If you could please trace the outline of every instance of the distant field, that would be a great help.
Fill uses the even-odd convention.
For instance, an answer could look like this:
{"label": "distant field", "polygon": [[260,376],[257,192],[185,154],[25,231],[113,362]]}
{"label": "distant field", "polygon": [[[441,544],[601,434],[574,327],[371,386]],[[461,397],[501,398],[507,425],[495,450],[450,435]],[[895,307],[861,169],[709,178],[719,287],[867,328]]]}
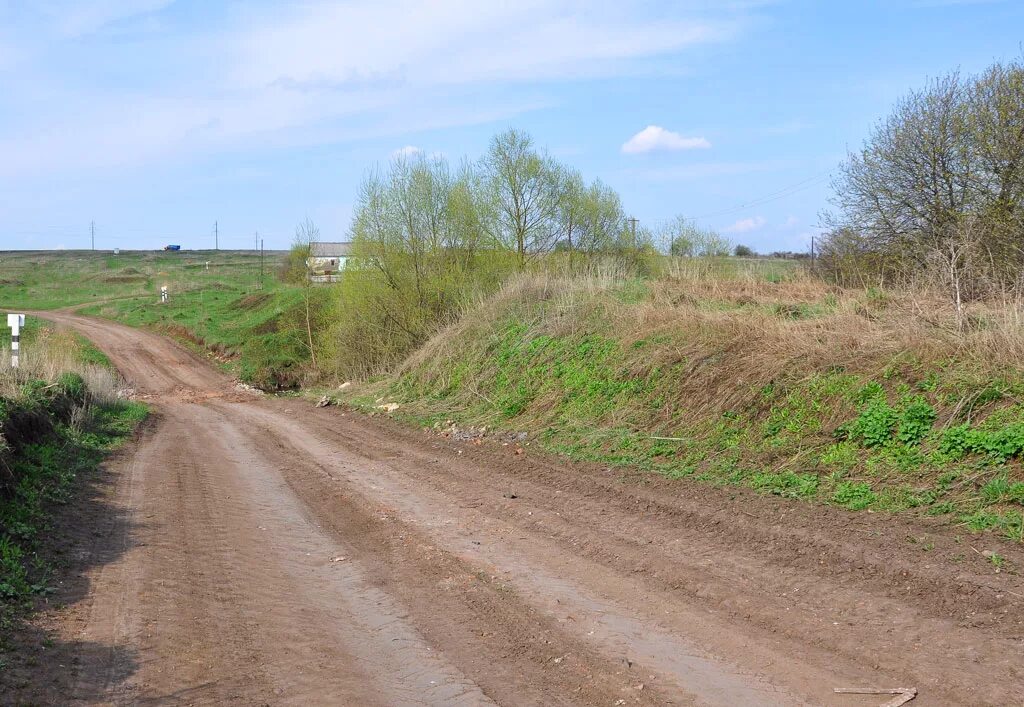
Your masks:
{"label": "distant field", "polygon": [[[261,282],[270,283],[271,277],[260,278],[260,255],[251,251],[183,251],[175,253],[156,251],[123,251],[116,256],[110,251],[0,251],[0,306],[30,309],[49,309],[106,301],[116,298],[158,299],[160,286],[167,285],[174,294],[217,287],[249,292],[259,288]],[[268,275],[278,266],[284,252],[265,253],[265,271]]]}
{"label": "distant field", "polygon": [[[213,353],[219,362],[246,380],[270,387],[293,386],[296,372],[308,355],[290,324],[289,312],[299,305],[300,293],[274,277],[286,253],[279,251],[265,253],[261,277],[259,254],[252,251],[121,252],[65,251],[0,252],[0,309],[53,309],[75,306],[81,312],[160,330],[195,348]],[[168,286],[170,300],[166,305],[159,302],[161,286]],[[7,330],[0,334],[0,343],[6,342]]]}

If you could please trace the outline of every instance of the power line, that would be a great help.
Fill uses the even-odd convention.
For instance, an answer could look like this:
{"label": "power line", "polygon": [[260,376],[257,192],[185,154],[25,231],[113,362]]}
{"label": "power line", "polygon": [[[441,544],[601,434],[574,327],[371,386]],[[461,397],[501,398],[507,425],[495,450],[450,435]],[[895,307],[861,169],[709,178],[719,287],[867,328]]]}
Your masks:
{"label": "power line", "polygon": [[756,206],[786,197],[812,187],[828,178],[830,173],[826,172],[805,179],[778,190],[735,206],[701,215],[692,217],[692,221],[735,213]]}

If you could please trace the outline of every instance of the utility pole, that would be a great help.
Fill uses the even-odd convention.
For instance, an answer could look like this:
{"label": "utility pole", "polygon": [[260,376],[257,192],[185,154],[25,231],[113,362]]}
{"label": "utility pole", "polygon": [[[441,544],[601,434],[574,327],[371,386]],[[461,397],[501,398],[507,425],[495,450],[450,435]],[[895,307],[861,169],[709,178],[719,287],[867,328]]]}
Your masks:
{"label": "utility pole", "polygon": [[814,270],[815,266],[815,237],[812,233],[811,237],[810,252],[811,269]]}
{"label": "utility pole", "polygon": [[260,275],[262,279],[264,272],[264,248],[263,239],[260,239]]}
{"label": "utility pole", "polygon": [[632,238],[632,245],[635,250],[637,246],[637,230],[638,218],[632,217],[626,220],[631,224]]}
{"label": "utility pole", "polygon": [[90,229],[91,237],[91,248],[94,252],[95,248],[95,222],[91,221]]}
{"label": "utility pole", "polygon": [[219,226],[218,221],[215,221],[215,250],[219,250]]}

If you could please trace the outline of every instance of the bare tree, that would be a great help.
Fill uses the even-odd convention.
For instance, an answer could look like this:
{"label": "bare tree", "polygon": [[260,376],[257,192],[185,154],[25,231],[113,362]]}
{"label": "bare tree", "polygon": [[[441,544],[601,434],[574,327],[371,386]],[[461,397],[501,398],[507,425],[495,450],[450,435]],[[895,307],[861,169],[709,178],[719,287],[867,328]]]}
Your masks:
{"label": "bare tree", "polygon": [[509,130],[494,137],[480,167],[484,185],[487,191],[485,201],[491,206],[485,210],[487,228],[495,241],[515,252],[520,270],[525,269],[527,260],[547,252],[554,248],[559,232],[559,171],[550,158],[536,149],[532,139],[527,134],[514,130]]}
{"label": "bare tree", "polygon": [[828,231],[822,249],[833,258],[826,262],[851,264],[843,249],[874,256],[857,260],[876,269],[869,276],[884,278],[928,268],[939,250],[948,254],[950,240],[969,218],[978,239],[1003,279],[1014,279],[1024,261],[1021,245],[1024,238],[1024,69],[1020,62],[994,65],[977,77],[964,79],[957,72],[934,81],[922,90],[913,92],[898,103],[891,115],[876,126],[860,151],[849,155],[833,182],[835,212],[823,216]]}

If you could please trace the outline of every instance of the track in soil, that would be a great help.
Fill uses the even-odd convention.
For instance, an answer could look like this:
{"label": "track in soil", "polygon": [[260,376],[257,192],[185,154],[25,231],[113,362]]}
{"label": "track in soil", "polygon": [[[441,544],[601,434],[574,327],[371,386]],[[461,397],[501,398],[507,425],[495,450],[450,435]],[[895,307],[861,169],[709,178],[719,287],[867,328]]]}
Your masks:
{"label": "track in soil", "polygon": [[[161,336],[71,314],[45,314],[93,339],[155,411],[136,443],[109,463],[105,517],[82,517],[102,527],[84,535],[78,553],[82,575],[68,606],[40,619],[58,649],[40,657],[35,675],[14,685],[0,674],[3,702],[188,704],[573,705],[579,704],[878,705],[878,696],[834,695],[834,687],[918,687],[917,704],[1020,704],[1024,674],[1019,664],[1024,633],[1024,588],[1016,573],[995,573],[974,546],[995,539],[967,537],[937,524],[860,514],[564,463],[500,446],[456,443],[379,418],[242,392],[207,363]],[[998,548],[1012,566],[1024,567],[1024,553],[1010,544]]]}

